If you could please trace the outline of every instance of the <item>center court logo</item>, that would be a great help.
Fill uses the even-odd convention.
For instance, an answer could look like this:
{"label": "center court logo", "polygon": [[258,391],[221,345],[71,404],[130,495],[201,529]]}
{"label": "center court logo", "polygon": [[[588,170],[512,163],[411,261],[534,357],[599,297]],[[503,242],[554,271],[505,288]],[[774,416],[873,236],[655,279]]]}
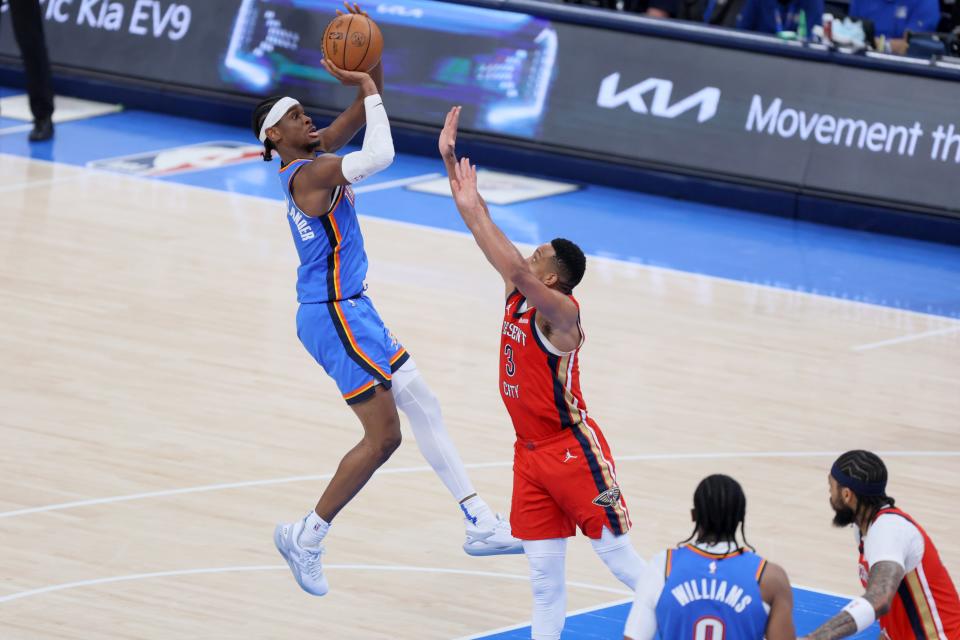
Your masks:
{"label": "center court logo", "polygon": [[88,167],[131,175],[157,177],[219,168],[235,164],[260,160],[263,149],[261,145],[254,145],[233,141],[212,141],[197,144],[175,147],[131,155],[101,159],[88,162]]}
{"label": "center court logo", "polygon": [[[601,83],[597,99],[597,107],[615,109],[627,103],[633,112],[669,119],[674,119],[691,110],[697,109],[697,123],[703,123],[714,117],[718,109],[721,92],[717,87],[705,87],[694,93],[671,104],[673,96],[673,81],[659,78],[648,78],[639,83],[619,91],[620,73],[616,72],[607,76]],[[647,97],[650,101],[648,107]]]}

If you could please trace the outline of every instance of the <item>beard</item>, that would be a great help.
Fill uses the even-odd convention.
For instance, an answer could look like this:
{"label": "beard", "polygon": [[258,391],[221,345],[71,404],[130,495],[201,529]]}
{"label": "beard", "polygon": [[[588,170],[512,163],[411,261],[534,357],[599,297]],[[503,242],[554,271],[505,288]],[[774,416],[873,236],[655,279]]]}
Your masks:
{"label": "beard", "polygon": [[854,523],[855,521],[855,513],[853,509],[844,505],[839,507],[831,504],[835,513],[832,523],[836,527],[845,527]]}
{"label": "beard", "polygon": [[321,139],[317,139],[317,140],[310,142],[307,147],[310,151],[314,151],[321,147],[322,145],[322,141]]}

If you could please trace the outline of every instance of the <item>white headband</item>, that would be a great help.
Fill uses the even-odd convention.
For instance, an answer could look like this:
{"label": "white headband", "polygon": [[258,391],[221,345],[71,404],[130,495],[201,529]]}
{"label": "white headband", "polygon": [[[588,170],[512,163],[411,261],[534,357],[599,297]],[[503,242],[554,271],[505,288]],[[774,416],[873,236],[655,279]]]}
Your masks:
{"label": "white headband", "polygon": [[297,100],[286,96],[276,102],[270,110],[263,122],[259,135],[259,140],[264,143],[267,137],[266,133],[267,129],[276,125],[280,120],[291,108],[300,104]]}

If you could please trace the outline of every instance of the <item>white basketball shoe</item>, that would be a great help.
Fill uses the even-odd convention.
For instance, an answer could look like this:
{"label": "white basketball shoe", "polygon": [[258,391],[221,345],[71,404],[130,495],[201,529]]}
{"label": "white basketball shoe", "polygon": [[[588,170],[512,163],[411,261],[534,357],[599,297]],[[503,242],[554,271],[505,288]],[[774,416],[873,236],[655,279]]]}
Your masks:
{"label": "white basketball shoe", "polygon": [[329,588],[327,580],[323,574],[321,556],[324,551],[322,546],[312,548],[299,546],[298,539],[305,522],[301,520],[293,523],[281,523],[275,528],[274,537],[275,546],[286,561],[300,587],[309,594],[317,596],[323,596],[328,592]]}
{"label": "white basketball shoe", "polygon": [[463,546],[464,551],[470,556],[485,556],[515,554],[524,553],[521,541],[512,536],[509,522],[497,514],[495,525],[490,529],[485,529],[478,527],[474,519],[466,518],[466,540]]}

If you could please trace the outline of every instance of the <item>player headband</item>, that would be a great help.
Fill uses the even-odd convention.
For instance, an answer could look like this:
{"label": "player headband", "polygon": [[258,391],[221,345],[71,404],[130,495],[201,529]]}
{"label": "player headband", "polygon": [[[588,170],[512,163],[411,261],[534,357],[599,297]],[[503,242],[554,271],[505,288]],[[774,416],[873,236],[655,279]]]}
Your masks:
{"label": "player headband", "polygon": [[266,132],[267,129],[276,125],[280,120],[291,108],[300,104],[298,100],[285,96],[276,102],[270,110],[264,120],[259,135],[259,140],[264,143],[267,137]]}
{"label": "player headband", "polygon": [[831,475],[836,480],[839,485],[849,488],[857,495],[866,497],[873,496],[885,496],[886,481],[876,482],[864,482],[851,477],[842,471],[836,462],[831,469]]}

